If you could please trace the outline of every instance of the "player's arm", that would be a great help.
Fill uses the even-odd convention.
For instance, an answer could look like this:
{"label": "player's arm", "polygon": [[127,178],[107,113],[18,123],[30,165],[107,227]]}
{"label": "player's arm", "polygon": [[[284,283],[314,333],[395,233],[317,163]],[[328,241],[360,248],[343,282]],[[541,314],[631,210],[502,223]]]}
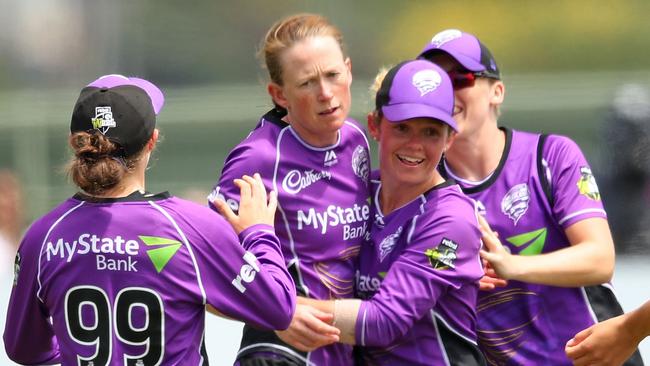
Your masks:
{"label": "player's arm", "polygon": [[[369,300],[349,299],[331,300],[327,301],[299,298],[299,303],[309,305],[322,312],[334,315],[333,326],[340,330],[340,343],[385,347],[403,335],[434,306],[438,299],[445,291],[478,281],[482,273],[478,252],[479,244],[477,225],[450,217],[445,222],[437,222],[428,226],[431,230],[426,229],[420,234],[415,234],[411,244],[391,266],[377,293]],[[435,251],[435,244],[443,242],[443,238],[458,244],[459,248],[454,254],[456,258],[452,268],[427,257],[428,250]],[[318,322],[312,322],[302,334],[292,328],[288,329],[297,333],[292,335],[293,339],[311,339]]]}
{"label": "player's arm", "polygon": [[271,192],[267,204],[267,195],[260,176],[257,174],[253,177],[246,176],[235,181],[240,189],[239,215],[235,214],[224,201],[214,201],[215,207],[221,210],[223,217],[230,222],[231,229],[221,216],[214,215],[211,231],[220,241],[208,247],[213,252],[202,254],[201,259],[206,270],[205,278],[209,288],[208,303],[218,312],[230,318],[242,320],[263,329],[285,329],[289,324],[295,308],[295,286],[285,266],[278,239],[275,234],[272,225],[277,204],[276,192]]}
{"label": "player's arm", "polygon": [[567,344],[565,350],[568,357],[573,361],[574,365],[615,366],[622,365],[634,352],[641,341],[646,337],[650,336],[650,301],[647,301],[644,305],[633,311],[596,324],[578,333]]}
{"label": "player's arm", "polygon": [[208,197],[208,206],[217,212],[219,212],[214,204],[216,200],[225,201],[234,212],[237,213],[240,199],[240,187],[234,182],[245,175],[251,176],[255,173],[260,173],[265,181],[266,185],[270,190],[272,186],[271,179],[275,153],[268,150],[268,141],[264,140],[254,142],[246,140],[231,151],[226,159],[218,180]]}
{"label": "player's arm", "polygon": [[556,251],[533,256],[512,255],[504,249],[496,236],[490,235],[491,230],[486,227],[484,241],[490,250],[482,253],[483,258],[489,261],[501,278],[557,286],[571,287],[601,284],[610,281],[613,274],[615,255],[613,240],[599,194],[593,176],[584,157],[575,143],[563,137],[555,136],[553,140],[549,139],[545,148],[545,155],[550,162],[554,202],[553,211],[558,223],[563,226],[570,245]]}
{"label": "player's arm", "polygon": [[53,327],[49,319],[49,315],[44,305],[37,296],[38,284],[36,277],[39,255],[37,246],[32,244],[42,242],[42,237],[38,240],[33,230],[29,230],[18,251],[15,268],[15,280],[8,306],[7,315],[3,337],[7,356],[16,362],[24,365],[53,364],[60,363],[60,358],[57,341],[54,335]]}
{"label": "player's arm", "polygon": [[[477,286],[483,272],[478,253],[480,245],[477,224],[454,215],[428,224],[417,233],[413,235],[412,242],[393,264],[384,279],[378,292],[369,300],[361,303],[356,320],[354,337],[357,344],[364,346],[375,346],[384,347],[394,342],[402,336],[437,303],[438,299],[447,291],[453,291],[463,286]],[[443,242],[456,244],[458,249],[449,251]],[[340,308],[337,302],[336,313],[347,311],[347,306]],[[421,215],[418,225],[422,225],[425,215]],[[444,258],[454,258],[451,263]],[[335,321],[338,327],[339,319],[335,316]]]}

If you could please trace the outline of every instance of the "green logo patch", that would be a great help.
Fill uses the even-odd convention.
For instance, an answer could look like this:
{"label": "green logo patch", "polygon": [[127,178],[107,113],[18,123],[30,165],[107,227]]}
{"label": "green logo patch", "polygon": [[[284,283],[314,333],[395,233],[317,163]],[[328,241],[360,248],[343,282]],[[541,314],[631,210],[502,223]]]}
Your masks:
{"label": "green logo patch", "polygon": [[147,254],[154,265],[158,273],[160,273],[182,245],[179,241],[167,238],[150,236],[138,236],[147,246],[160,246],[158,248],[147,250]]}
{"label": "green logo patch", "polygon": [[457,257],[456,252],[459,245],[453,241],[444,237],[441,242],[437,247],[426,250],[424,254],[428,258],[431,265],[433,269],[438,270],[445,270],[449,268],[455,268],[455,261]]}
{"label": "green logo patch", "polygon": [[521,234],[507,238],[506,239],[508,242],[519,248],[525,245],[526,247],[518,253],[521,255],[525,255],[528,256],[533,255],[537,255],[541,253],[544,247],[547,234],[547,228],[543,228],[537,230]]}

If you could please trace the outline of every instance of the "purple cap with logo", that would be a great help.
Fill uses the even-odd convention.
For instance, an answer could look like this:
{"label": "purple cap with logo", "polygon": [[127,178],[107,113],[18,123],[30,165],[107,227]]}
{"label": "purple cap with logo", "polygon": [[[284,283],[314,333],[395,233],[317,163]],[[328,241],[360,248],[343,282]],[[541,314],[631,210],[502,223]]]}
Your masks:
{"label": "purple cap with logo", "polygon": [[128,157],[140,151],[152,136],[156,121],[156,116],[160,111],[164,103],[164,97],[162,92],[157,86],[146,80],[134,77],[127,77],[116,74],[102,76],[91,83],[82,90],[73,110],[70,128],[71,133],[83,131],[98,131],[120,146],[118,156]]}
{"label": "purple cap with logo", "polygon": [[423,58],[427,59],[439,52],[444,52],[448,54],[452,57],[465,68],[470,71],[484,74],[483,76],[495,79],[500,79],[501,75],[495,60],[490,51],[474,35],[455,29],[447,29],[436,34],[420,53],[419,58]]}
{"label": "purple cap with logo", "polygon": [[384,78],[376,96],[376,109],[381,111],[386,119],[391,122],[397,122],[420,117],[436,119],[449,125],[453,130],[457,131],[457,125],[453,118],[454,96],[451,82],[446,72],[436,65],[426,60],[412,60],[403,62],[390,69]]}

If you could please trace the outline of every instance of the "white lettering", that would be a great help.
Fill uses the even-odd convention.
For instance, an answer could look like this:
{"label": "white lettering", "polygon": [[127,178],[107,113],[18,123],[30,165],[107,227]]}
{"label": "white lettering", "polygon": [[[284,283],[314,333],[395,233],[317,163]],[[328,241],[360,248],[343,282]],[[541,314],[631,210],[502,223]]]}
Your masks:
{"label": "white lettering", "polygon": [[[369,218],[370,210],[368,205],[362,205],[354,204],[354,206],[345,208],[334,205],[330,205],[322,212],[318,212],[313,208],[309,208],[307,214],[302,210],[298,210],[297,215],[297,226],[298,230],[302,230],[304,226],[311,226],[314,230],[319,230],[321,234],[326,234],[328,228],[340,225],[348,225],[343,227],[344,233],[344,239],[361,237],[366,230],[366,222]],[[352,224],[363,223],[363,228],[359,227],[352,229]]]}
{"label": "white lettering", "polygon": [[130,257],[125,258],[127,259],[115,259],[107,258],[102,254],[98,254],[96,257],[96,266],[97,270],[121,271],[134,272],[138,272],[136,267],[137,261]]}
{"label": "white lettering", "polygon": [[251,283],[255,278],[256,272],[260,272],[260,267],[258,266],[257,259],[253,253],[246,252],[243,257],[244,261],[248,264],[243,264],[240,268],[239,274],[236,278],[232,280],[232,283],[235,288],[242,293],[246,292],[246,287],[242,284],[242,280],[247,283]]}
{"label": "white lettering", "polygon": [[64,248],[63,239],[58,239],[57,243],[56,241],[56,246],[53,246],[52,242],[48,242],[46,250],[47,254],[47,260],[50,261],[51,255],[54,256],[58,255],[62,258],[64,257],[64,253],[65,249]]}
{"label": "white lettering", "polygon": [[[66,258],[66,262],[70,262],[75,255],[84,255],[89,253],[100,254],[118,254],[132,256],[137,255],[139,251],[139,243],[135,240],[126,240],[119,235],[114,238],[104,237],[99,237],[93,234],[83,233],[75,240],[68,242],[61,238],[57,239],[56,244],[52,242],[47,242],[46,250],[47,260],[49,261],[54,257]],[[128,264],[132,262],[126,262],[128,266],[133,268],[133,264]],[[109,263],[103,260],[103,263]]]}
{"label": "white lettering", "polygon": [[282,185],[283,189],[287,192],[293,194],[297,194],[302,190],[319,181],[323,179],[331,180],[331,172],[327,171],[314,172],[314,170],[312,170],[301,172],[297,170],[292,170],[287,174],[283,180]]}

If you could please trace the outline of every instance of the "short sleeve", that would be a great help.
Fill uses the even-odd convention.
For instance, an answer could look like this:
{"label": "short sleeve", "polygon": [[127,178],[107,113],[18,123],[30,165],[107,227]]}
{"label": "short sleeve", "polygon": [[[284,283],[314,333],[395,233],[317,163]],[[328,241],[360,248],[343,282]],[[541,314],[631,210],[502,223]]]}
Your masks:
{"label": "short sleeve", "polygon": [[553,213],[558,223],[565,228],[578,221],[594,217],[606,218],[606,213],[604,209],[600,193],[592,170],[582,152],[575,142],[565,136],[551,135],[546,140],[543,151],[543,164],[546,168],[547,178],[550,182],[554,200]]}

